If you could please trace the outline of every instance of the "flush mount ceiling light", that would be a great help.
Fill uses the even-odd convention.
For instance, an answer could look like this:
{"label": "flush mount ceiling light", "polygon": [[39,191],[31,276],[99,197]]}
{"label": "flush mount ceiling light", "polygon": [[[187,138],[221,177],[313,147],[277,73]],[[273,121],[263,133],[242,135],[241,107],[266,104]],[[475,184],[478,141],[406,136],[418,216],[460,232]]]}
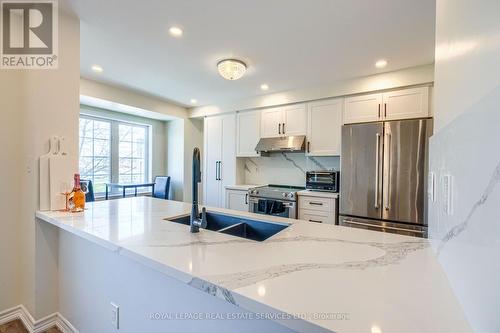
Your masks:
{"label": "flush mount ceiling light", "polygon": [[242,77],[246,71],[247,67],[245,63],[239,60],[235,59],[224,59],[217,64],[218,71],[220,75],[224,78],[228,80],[236,80]]}
{"label": "flush mount ceiling light", "polygon": [[197,100],[193,98],[191,100],[190,98],[190,103],[194,105],[197,104]]}
{"label": "flush mount ceiling light", "polygon": [[91,68],[93,72],[94,71],[96,73],[101,73],[103,72],[103,68],[101,66],[97,65],[93,65]]}
{"label": "flush mount ceiling light", "polygon": [[266,91],[270,88],[269,87],[267,84],[261,84],[260,86],[261,90]]}
{"label": "flush mount ceiling light", "polygon": [[376,67],[379,68],[383,68],[387,65],[387,61],[384,59],[380,59],[382,60],[378,60],[375,64]]}

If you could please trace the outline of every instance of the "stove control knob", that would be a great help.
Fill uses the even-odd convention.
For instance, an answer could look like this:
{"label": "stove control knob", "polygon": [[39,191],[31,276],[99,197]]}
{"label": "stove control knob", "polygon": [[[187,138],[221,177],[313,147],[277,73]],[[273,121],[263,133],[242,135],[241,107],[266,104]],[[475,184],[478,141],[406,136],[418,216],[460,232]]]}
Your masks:
{"label": "stove control knob", "polygon": [[283,192],[282,195],[285,199],[287,196],[287,194]]}
{"label": "stove control knob", "polygon": [[254,194],[255,191],[253,190],[249,190],[249,194]]}
{"label": "stove control knob", "polygon": [[259,191],[257,190],[256,189],[255,194],[259,194]]}
{"label": "stove control knob", "polygon": [[294,197],[294,193],[292,192],[290,192],[288,196],[289,198],[293,198]]}

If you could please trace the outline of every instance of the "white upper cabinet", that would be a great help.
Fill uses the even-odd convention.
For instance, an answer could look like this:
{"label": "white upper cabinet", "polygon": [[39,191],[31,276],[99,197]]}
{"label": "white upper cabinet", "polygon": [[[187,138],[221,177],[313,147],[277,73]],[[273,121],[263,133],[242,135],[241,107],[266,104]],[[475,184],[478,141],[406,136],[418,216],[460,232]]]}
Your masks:
{"label": "white upper cabinet", "polygon": [[254,157],[261,155],[254,150],[260,138],[260,124],[261,118],[260,111],[248,111],[237,113],[237,150],[236,157]]}
{"label": "white upper cabinet", "polygon": [[261,134],[260,132],[262,138],[274,137],[278,137],[282,135],[281,129],[283,122],[283,112],[281,107],[277,107],[275,108],[265,109],[261,111]]}
{"label": "white upper cabinet", "polygon": [[429,116],[429,87],[418,87],[420,88],[407,89],[388,92],[383,94],[384,112],[383,116],[385,120],[392,120],[412,118],[421,118]]}
{"label": "white upper cabinet", "polygon": [[343,101],[342,97],[336,99],[332,99],[308,103],[307,112],[307,133],[306,154],[309,156],[340,156]]}
{"label": "white upper cabinet", "polygon": [[306,135],[307,125],[307,113],[305,104],[294,104],[296,105],[283,106],[283,122],[281,130],[283,135],[287,136]]}
{"label": "white upper cabinet", "polygon": [[345,100],[344,119],[344,123],[356,123],[369,122],[381,120],[382,94],[379,93],[375,94],[371,94],[348,97]]}
{"label": "white upper cabinet", "polygon": [[344,118],[344,123],[357,123],[379,121],[429,117],[429,87],[419,87],[406,89],[396,90],[384,93],[371,94],[347,97],[345,101]]}
{"label": "white upper cabinet", "polygon": [[268,109],[261,110],[261,137],[264,138],[286,136],[305,135],[307,127],[306,120],[307,122],[307,112],[305,104],[296,104]]}

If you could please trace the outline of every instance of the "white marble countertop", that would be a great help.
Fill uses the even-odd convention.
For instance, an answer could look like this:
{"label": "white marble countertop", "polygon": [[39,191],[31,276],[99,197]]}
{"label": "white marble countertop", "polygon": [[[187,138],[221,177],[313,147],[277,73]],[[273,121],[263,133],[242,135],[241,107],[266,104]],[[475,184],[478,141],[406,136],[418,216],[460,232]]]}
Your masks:
{"label": "white marble countertop", "polygon": [[335,199],[339,197],[339,193],[327,192],[323,191],[305,190],[301,190],[296,193],[300,196],[308,196],[326,198],[333,198]]}
{"label": "white marble countertop", "polygon": [[271,221],[292,223],[290,227],[263,242],[256,242],[206,230],[191,235],[188,226],[164,220],[189,213],[189,204],[146,197],[135,197],[89,204],[85,213],[36,212],[37,218],[110,249],[210,294],[254,313],[284,313],[301,316],[300,320],[275,320],[299,332],[407,333],[440,332],[472,332],[428,241],[422,239],[337,226],[319,224],[222,209],[208,209],[246,217],[254,217]]}
{"label": "white marble countertop", "polygon": [[246,191],[251,188],[255,187],[264,186],[262,185],[243,184],[237,184],[235,185],[226,185],[225,187],[226,189],[239,190],[244,190]]}

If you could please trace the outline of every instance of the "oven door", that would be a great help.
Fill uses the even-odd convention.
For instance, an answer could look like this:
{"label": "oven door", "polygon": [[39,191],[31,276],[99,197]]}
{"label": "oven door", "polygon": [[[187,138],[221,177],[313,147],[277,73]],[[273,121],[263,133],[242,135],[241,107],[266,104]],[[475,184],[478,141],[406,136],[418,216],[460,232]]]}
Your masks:
{"label": "oven door", "polygon": [[267,200],[261,198],[253,197],[249,196],[249,212],[266,215],[276,216],[280,217],[297,219],[296,202],[287,201],[281,200],[274,200],[274,201],[282,203],[284,207],[283,211],[279,213],[266,213],[265,209],[263,209],[262,205],[259,205],[259,200]]}

